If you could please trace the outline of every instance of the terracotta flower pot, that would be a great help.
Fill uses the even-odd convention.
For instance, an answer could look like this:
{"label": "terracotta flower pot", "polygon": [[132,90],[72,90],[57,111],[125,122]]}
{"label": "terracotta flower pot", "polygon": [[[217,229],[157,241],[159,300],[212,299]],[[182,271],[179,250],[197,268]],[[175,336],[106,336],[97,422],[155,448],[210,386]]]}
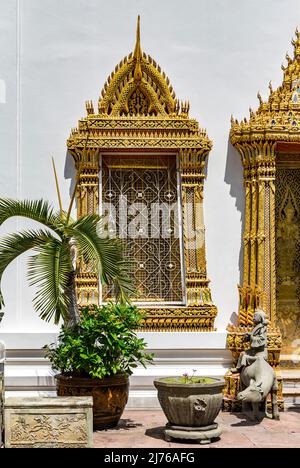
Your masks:
{"label": "terracotta flower pot", "polygon": [[165,434],[166,440],[177,439],[193,439],[201,443],[210,443],[212,439],[218,438],[223,430],[214,422],[221,409],[223,396],[224,380],[219,378],[212,378],[210,383],[195,383],[191,384],[185,383],[171,383],[166,381],[167,379],[160,379],[153,382],[158,391],[158,397],[160,404],[169,423],[166,427]]}
{"label": "terracotta flower pot", "polygon": [[129,390],[129,378],[125,375],[119,375],[107,378],[99,379],[71,377],[56,375],[57,385],[57,396],[93,396],[93,417],[94,429],[106,429],[114,427],[117,425],[122,415],[128,400]]}

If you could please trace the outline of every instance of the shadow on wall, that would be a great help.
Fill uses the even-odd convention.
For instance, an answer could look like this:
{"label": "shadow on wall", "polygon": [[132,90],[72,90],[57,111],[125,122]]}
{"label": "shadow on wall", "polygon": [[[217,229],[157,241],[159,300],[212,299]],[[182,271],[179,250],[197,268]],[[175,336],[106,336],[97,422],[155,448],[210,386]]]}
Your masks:
{"label": "shadow on wall", "polygon": [[0,79],[0,104],[6,104],[6,84],[4,80],[2,79]]}
{"label": "shadow on wall", "polygon": [[[243,236],[245,220],[245,195],[243,173],[243,169],[240,157],[238,151],[234,148],[229,139],[228,141],[227,158],[226,163],[225,176],[224,181],[230,185],[230,194],[235,200],[235,205],[237,209],[241,215],[241,239],[239,247],[240,251],[239,256],[239,270],[240,276],[239,283],[242,284],[243,278]],[[231,318],[231,322],[235,322],[237,318],[235,312]],[[238,294],[238,291],[235,292]]]}
{"label": "shadow on wall", "polygon": [[[73,193],[76,181],[76,170],[74,160],[72,156],[68,150],[67,152],[65,160],[64,176],[65,180],[71,179],[69,191],[70,197],[71,198]],[[77,199],[76,202],[77,204]]]}
{"label": "shadow on wall", "polygon": [[239,263],[240,281],[241,285],[243,277],[243,237],[245,218],[245,195],[243,179],[243,169],[241,161],[240,156],[236,149],[234,148],[229,139],[228,145],[226,165],[224,181],[230,185],[230,194],[235,200],[235,205],[237,209],[241,214],[241,239],[240,246]]}

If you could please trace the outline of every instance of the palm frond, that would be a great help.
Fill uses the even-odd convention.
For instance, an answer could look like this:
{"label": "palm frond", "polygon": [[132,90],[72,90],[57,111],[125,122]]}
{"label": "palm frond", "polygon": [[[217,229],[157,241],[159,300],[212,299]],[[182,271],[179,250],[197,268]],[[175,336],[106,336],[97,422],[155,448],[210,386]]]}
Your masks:
{"label": "palm frond", "polygon": [[122,304],[129,303],[130,296],[134,295],[137,292],[130,277],[130,270],[129,265],[126,260],[119,263],[119,272],[117,276],[113,279],[114,291],[116,299]]}
{"label": "palm frond", "polygon": [[28,200],[21,201],[17,200],[7,199],[0,199],[0,226],[7,220],[12,217],[19,216],[28,218],[43,224],[49,228],[60,234],[61,230],[61,222],[59,214],[54,212],[53,208],[47,201],[41,200],[32,201]]}
{"label": "palm frond", "polygon": [[40,315],[43,320],[50,321],[54,315],[55,324],[58,324],[61,318],[67,321],[70,300],[66,292],[68,284],[70,272],[72,272],[72,267],[68,243],[59,241],[58,239],[53,238],[37,248],[38,254],[31,257],[28,263],[28,277],[30,281],[30,286],[35,285],[38,289],[33,302],[36,310]]}
{"label": "palm frond", "polygon": [[3,274],[8,265],[19,256],[29,250],[37,247],[45,243],[45,242],[53,237],[51,233],[47,231],[41,230],[28,230],[28,231],[12,234],[6,236],[0,239],[0,310],[4,304],[3,298],[1,290],[1,282]]}
{"label": "palm frond", "polygon": [[124,260],[122,242],[118,239],[111,239],[100,236],[101,224],[101,216],[94,214],[83,217],[68,227],[68,234],[75,239],[79,255],[83,257],[85,262],[94,266],[100,277],[102,284],[106,284],[113,283],[117,286],[116,291],[118,296],[124,302],[129,295],[133,293],[134,289],[127,273],[127,264]]}

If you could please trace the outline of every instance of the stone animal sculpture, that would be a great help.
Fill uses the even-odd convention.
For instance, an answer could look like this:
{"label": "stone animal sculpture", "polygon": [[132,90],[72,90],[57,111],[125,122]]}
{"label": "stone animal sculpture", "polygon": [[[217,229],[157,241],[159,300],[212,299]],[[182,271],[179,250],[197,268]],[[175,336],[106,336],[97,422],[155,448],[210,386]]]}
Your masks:
{"label": "stone animal sculpture", "polygon": [[[267,410],[267,398],[269,394],[271,394],[272,414],[272,418],[279,421],[279,415],[277,399],[277,395],[278,385],[275,371],[273,369],[263,357],[264,356],[259,356],[252,364],[243,368],[240,375],[241,383],[244,388],[245,389],[238,394],[237,399],[242,402],[243,412],[249,416],[252,420],[260,420],[265,416],[269,417]],[[260,409],[262,402],[265,404],[265,412],[261,414]],[[249,403],[252,407],[252,412],[248,410]]]}

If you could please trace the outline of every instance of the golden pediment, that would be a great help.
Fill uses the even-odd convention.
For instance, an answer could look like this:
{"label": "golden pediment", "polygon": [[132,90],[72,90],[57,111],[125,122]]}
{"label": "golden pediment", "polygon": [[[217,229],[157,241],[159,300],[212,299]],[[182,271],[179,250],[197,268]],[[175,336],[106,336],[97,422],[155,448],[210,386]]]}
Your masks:
{"label": "golden pediment", "polygon": [[256,141],[279,141],[300,142],[300,32],[296,29],[296,39],[292,41],[294,48],[294,57],[292,58],[286,55],[287,65],[281,67],[284,73],[282,85],[273,91],[271,82],[269,85],[270,94],[267,102],[264,102],[259,92],[258,97],[260,104],[257,111],[250,110],[250,118],[240,122],[232,118],[231,135],[231,140],[234,145],[241,143],[250,143]]}
{"label": "golden pediment", "polygon": [[168,78],[157,63],[148,55],[142,52],[140,42],[140,19],[138,19],[136,45],[133,53],[126,57],[117,65],[105,84],[98,103],[98,110],[94,109],[93,101],[86,101],[87,117],[80,119],[78,127],[73,129],[68,140],[68,148],[77,163],[83,158],[81,153],[85,153],[84,164],[88,158],[92,165],[96,163],[97,155],[100,150],[147,149],[160,149],[181,151],[186,150],[196,151],[200,154],[195,164],[202,164],[202,156],[208,153],[212,147],[212,143],[204,129],[199,128],[199,123],[195,120],[189,118],[190,103],[178,100]]}
{"label": "golden pediment", "polygon": [[166,117],[176,113],[178,116],[180,104],[175,97],[175,93],[169,79],[152,57],[142,52],[140,38],[140,18],[138,18],[137,33],[136,43],[134,52],[125,57],[116,67],[107,80],[102,91],[98,106],[99,115],[106,115],[114,117],[119,116],[132,116],[136,115],[145,116],[157,116]]}

